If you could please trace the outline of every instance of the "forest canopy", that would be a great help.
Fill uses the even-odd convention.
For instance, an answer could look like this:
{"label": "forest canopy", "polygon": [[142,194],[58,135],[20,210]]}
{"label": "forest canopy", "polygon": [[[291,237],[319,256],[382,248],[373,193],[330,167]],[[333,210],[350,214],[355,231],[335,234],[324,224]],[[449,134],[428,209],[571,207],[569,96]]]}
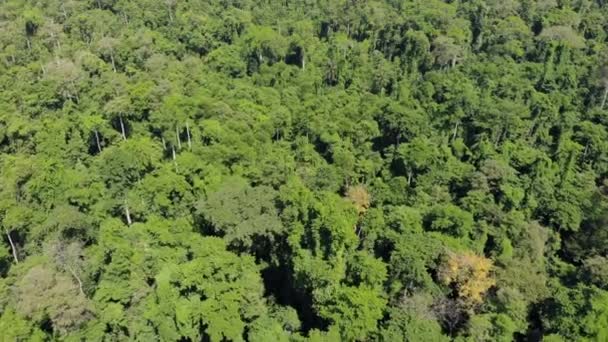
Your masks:
{"label": "forest canopy", "polygon": [[312,0],[297,1],[213,0],[2,0],[0,10],[0,341],[411,341],[607,341],[608,337],[608,5],[604,0]]}

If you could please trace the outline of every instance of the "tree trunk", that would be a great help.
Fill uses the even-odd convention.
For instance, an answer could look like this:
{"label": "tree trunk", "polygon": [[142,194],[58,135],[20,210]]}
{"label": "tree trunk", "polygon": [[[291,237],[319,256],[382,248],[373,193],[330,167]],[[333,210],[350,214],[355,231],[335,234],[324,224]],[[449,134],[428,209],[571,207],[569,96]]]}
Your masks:
{"label": "tree trunk", "polygon": [[124,124],[122,118],[121,114],[120,116],[119,114],[119,120],[121,128],[121,132],[122,134],[123,140],[126,140],[126,137]]}
{"label": "tree trunk", "polygon": [[459,122],[456,122],[453,132],[452,140],[456,140],[455,139],[457,135],[458,128]]}
{"label": "tree trunk", "polygon": [[171,6],[168,5],[168,9],[170,21],[172,24],[173,20],[173,16]]}
{"label": "tree trunk", "polygon": [[18,259],[16,248],[12,239],[10,232],[7,229],[6,234],[7,236],[10,244],[13,257],[16,264],[18,264],[19,260]]}
{"label": "tree trunk", "polygon": [[189,150],[191,150],[192,149],[191,138],[189,127],[189,125],[187,121],[186,123],[186,129],[188,142]]}
{"label": "tree trunk", "polygon": [[95,129],[94,132],[96,140],[97,148],[98,148],[98,152],[101,153],[101,148],[99,136],[97,129]]}
{"label": "tree trunk", "polygon": [[130,211],[129,210],[127,201],[125,199],[124,207],[125,211],[125,215],[127,222],[129,226],[132,224],[132,220],[130,215]]}
{"label": "tree trunk", "polygon": [[114,55],[113,57],[113,52],[111,52],[110,55],[112,68],[115,73],[117,72],[115,64]]}
{"label": "tree trunk", "polygon": [[483,44],[483,32],[481,29],[477,37],[475,45],[475,51],[479,51]]}
{"label": "tree trunk", "polygon": [[68,267],[68,270],[76,280],[78,282],[79,288],[80,293],[84,296],[85,295],[83,289],[83,285],[81,280],[77,275],[75,271],[70,267]]}
{"label": "tree trunk", "polygon": [[494,143],[494,147],[498,147],[503,137],[507,132],[507,128],[501,128],[501,129]]}
{"label": "tree trunk", "polygon": [[179,149],[181,150],[181,141],[179,131],[177,125],[176,127],[176,137],[178,148]]}
{"label": "tree trunk", "polygon": [[604,89],[603,97],[602,100],[601,105],[601,109],[605,109],[604,108],[608,95],[608,87],[607,85]]}
{"label": "tree trunk", "polygon": [[586,156],[588,151],[589,145],[589,143],[587,142],[584,149],[583,156],[583,161]]}
{"label": "tree trunk", "polygon": [[176,147],[172,146],[172,157],[173,159],[176,172],[178,172],[178,165],[176,159],[176,155],[175,148]]}
{"label": "tree trunk", "polygon": [[164,138],[164,137],[161,136],[161,140],[163,147],[163,151],[166,151],[167,147],[166,146],[166,142]]}

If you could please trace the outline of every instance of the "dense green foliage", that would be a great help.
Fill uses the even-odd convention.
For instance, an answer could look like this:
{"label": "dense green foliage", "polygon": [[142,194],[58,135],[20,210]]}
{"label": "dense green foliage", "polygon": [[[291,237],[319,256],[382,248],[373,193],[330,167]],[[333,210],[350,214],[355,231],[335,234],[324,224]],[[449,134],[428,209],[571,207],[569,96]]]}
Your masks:
{"label": "dense green foliage", "polygon": [[171,0],[2,0],[0,8],[0,341],[450,341],[604,341],[608,340],[608,6],[604,0],[324,0],[282,1],[226,0],[207,1]]}

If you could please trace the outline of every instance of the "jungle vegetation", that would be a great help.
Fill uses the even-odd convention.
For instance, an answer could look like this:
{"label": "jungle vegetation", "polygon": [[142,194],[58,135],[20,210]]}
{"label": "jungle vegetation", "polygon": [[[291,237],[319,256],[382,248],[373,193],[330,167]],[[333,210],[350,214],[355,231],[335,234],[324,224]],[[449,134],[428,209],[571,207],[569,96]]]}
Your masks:
{"label": "jungle vegetation", "polygon": [[414,341],[608,341],[608,3],[604,0],[209,0],[0,0],[0,341]]}

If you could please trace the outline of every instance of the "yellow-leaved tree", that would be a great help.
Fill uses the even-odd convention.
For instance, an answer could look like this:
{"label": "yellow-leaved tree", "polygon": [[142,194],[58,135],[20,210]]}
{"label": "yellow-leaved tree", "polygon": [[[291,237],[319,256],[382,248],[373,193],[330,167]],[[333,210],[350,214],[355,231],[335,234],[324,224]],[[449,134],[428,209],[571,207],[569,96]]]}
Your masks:
{"label": "yellow-leaved tree", "polygon": [[438,270],[438,277],[441,282],[446,285],[451,285],[455,287],[458,297],[466,304],[472,306],[483,302],[483,297],[487,290],[495,284],[495,280],[491,277],[491,270],[493,265],[491,260],[482,256],[479,256],[471,252],[457,253],[450,252],[440,266]]}
{"label": "yellow-leaved tree", "polygon": [[354,185],[356,186],[351,186],[347,188],[346,195],[347,199],[352,202],[355,206],[359,215],[364,214],[370,206],[371,202],[371,197],[369,193],[364,186],[360,185]]}

